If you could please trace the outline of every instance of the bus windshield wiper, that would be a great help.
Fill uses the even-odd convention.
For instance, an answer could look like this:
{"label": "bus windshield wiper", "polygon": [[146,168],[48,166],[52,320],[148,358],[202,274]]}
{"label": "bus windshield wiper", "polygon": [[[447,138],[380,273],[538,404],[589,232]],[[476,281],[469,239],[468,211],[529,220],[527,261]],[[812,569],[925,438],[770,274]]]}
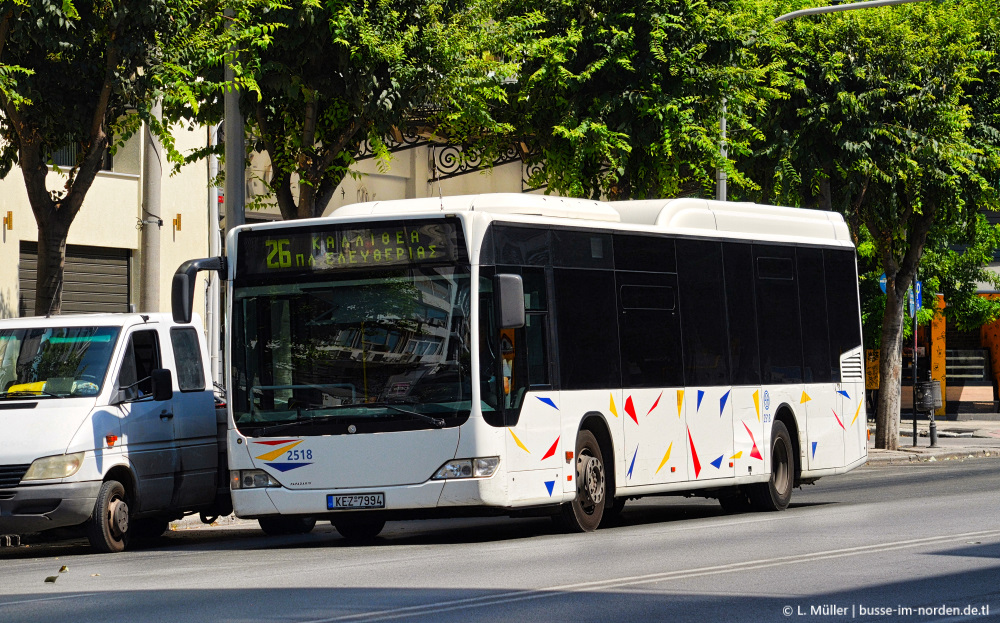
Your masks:
{"label": "bus windshield wiper", "polygon": [[[276,423],[271,425],[263,425],[262,430],[269,432],[276,432],[283,429],[295,427],[299,425],[326,422],[343,417],[339,415],[328,415],[317,417],[296,419],[292,421]],[[246,423],[252,426],[255,422]]]}
{"label": "bus windshield wiper", "polygon": [[438,428],[443,428],[446,424],[443,419],[431,416],[414,411],[401,408],[389,402],[377,402],[375,403],[368,403],[362,406],[371,407],[379,407],[386,408],[401,414],[407,415],[431,424]]}

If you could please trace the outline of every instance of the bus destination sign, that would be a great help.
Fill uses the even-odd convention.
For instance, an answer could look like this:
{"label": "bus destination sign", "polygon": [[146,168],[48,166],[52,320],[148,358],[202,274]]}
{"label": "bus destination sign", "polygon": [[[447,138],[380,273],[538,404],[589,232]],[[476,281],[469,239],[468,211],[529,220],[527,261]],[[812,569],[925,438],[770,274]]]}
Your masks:
{"label": "bus destination sign", "polygon": [[285,274],[299,274],[378,267],[393,267],[459,261],[466,257],[459,235],[459,223],[454,220],[436,220],[432,222],[408,221],[362,225],[353,223],[312,226],[304,228],[270,229],[241,233],[239,240],[237,272],[239,276],[255,276]]}

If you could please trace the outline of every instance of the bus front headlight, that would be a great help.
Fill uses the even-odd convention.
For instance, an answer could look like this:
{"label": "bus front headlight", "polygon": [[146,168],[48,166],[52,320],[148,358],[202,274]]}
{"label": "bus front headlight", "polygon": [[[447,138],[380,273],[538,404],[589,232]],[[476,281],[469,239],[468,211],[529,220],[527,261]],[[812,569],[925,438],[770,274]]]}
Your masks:
{"label": "bus front headlight", "polygon": [[242,489],[281,487],[281,484],[265,471],[257,469],[239,470],[231,471],[231,476],[230,483],[231,489]]}
{"label": "bus front headlight", "polygon": [[75,475],[83,464],[84,452],[38,458],[29,467],[22,480],[37,480],[66,478]]}
{"label": "bus front headlight", "polygon": [[446,463],[436,472],[432,478],[436,480],[470,478],[490,478],[496,471],[500,461],[499,457],[481,457],[483,458],[463,459],[452,460]]}

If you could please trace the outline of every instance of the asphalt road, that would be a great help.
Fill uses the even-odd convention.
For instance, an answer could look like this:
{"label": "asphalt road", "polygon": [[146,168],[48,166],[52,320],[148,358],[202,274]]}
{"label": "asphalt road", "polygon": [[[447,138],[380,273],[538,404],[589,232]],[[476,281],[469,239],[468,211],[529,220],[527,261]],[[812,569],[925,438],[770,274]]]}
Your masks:
{"label": "asphalt road", "polygon": [[453,621],[843,621],[1000,621],[1000,458],[863,468],[796,491],[789,511],[726,516],[712,500],[655,497],[628,503],[619,527],[579,536],[556,533],[547,519],[484,519],[390,523],[376,545],[350,546],[326,523],[304,536],[268,538],[251,526],[176,531],[137,550],[118,555],[92,555],[82,542],[0,549],[0,622],[108,621],[270,621],[290,623],[385,620]]}

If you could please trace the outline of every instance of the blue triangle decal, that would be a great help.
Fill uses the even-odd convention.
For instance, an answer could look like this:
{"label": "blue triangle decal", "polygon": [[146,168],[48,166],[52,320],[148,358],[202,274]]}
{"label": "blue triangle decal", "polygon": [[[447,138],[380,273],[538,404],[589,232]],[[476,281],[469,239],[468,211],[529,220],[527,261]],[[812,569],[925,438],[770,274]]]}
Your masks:
{"label": "blue triangle decal", "polygon": [[818,442],[812,442],[812,458],[815,458],[815,454]]}
{"label": "blue triangle decal", "polygon": [[634,466],[637,454],[638,447],[636,447],[630,466],[627,473],[627,477],[630,479],[632,476]]}
{"label": "blue triangle decal", "polygon": [[554,485],[555,481],[554,480],[552,481],[545,481],[544,483],[548,491],[549,496],[551,497],[553,493]]}
{"label": "blue triangle decal", "polygon": [[847,399],[851,399],[850,398],[849,394],[846,391],[842,390],[838,390],[837,393],[847,398]]}
{"label": "blue triangle decal", "polygon": [[721,465],[724,455],[721,455],[716,459],[710,462],[716,469],[720,469]]}
{"label": "blue triangle decal", "polygon": [[720,417],[722,416],[729,396],[730,396],[731,390],[728,390],[723,396],[720,400]]}
{"label": "blue triangle decal", "polygon": [[537,397],[540,401],[556,409],[556,410],[560,410],[558,408],[550,398],[542,397]]}
{"label": "blue triangle decal", "polygon": [[287,462],[283,463],[264,463],[268,466],[281,472],[285,472],[312,464],[313,463],[296,463]]}
{"label": "blue triangle decal", "polygon": [[703,390],[698,390],[696,411],[700,410],[700,406],[705,393]]}

